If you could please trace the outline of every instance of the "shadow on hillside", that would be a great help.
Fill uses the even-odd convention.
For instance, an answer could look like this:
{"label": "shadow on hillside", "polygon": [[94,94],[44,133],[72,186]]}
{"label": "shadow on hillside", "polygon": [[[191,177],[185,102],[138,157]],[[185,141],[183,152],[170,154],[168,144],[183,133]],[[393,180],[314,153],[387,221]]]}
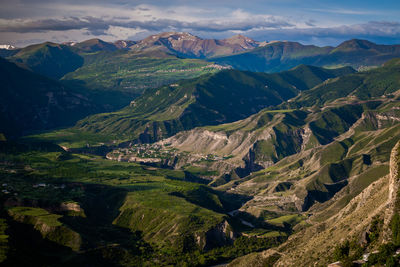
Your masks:
{"label": "shadow on hillside", "polygon": [[330,199],[338,192],[344,187],[348,184],[348,180],[344,180],[339,182],[331,184],[323,184],[327,191],[313,190],[308,191],[307,195],[304,201],[302,208],[303,211],[306,211],[316,202],[322,203]]}
{"label": "shadow on hillside", "polygon": [[131,258],[140,255],[151,250],[151,246],[144,241],[142,236],[142,232],[132,230],[114,225],[113,222],[119,214],[119,210],[125,200],[128,190],[105,185],[85,184],[85,196],[81,201],[86,217],[74,216],[65,216],[60,219],[63,223],[73,230],[79,233],[83,241],[81,249],[85,251],[82,257],[89,262],[99,262],[105,266],[112,266],[121,259],[114,259],[114,253],[120,257],[126,257]]}
{"label": "shadow on hillside", "polygon": [[230,211],[238,209],[246,202],[250,200],[252,197],[244,195],[224,192],[218,191],[203,185],[201,185],[196,188],[192,190],[183,192],[173,192],[169,195],[180,197],[184,199],[189,202],[204,208],[220,213],[227,213]]}
{"label": "shadow on hillside", "polygon": [[6,260],[0,266],[49,266],[54,265],[63,266],[63,262],[66,258],[78,256],[78,254],[69,248],[43,238],[39,231],[35,230],[32,225],[17,222],[9,218],[7,218],[9,228],[7,229],[7,233],[9,236],[8,242],[9,246],[9,252]]}

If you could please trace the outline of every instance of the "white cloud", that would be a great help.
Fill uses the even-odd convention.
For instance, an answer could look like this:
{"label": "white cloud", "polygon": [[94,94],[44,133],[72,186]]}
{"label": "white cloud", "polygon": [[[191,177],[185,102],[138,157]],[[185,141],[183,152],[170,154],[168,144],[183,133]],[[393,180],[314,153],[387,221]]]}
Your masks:
{"label": "white cloud", "polygon": [[126,40],[130,38],[132,36],[138,35],[139,34],[145,32],[144,30],[128,28],[115,26],[110,26],[110,27],[106,32],[108,38],[103,39],[106,40],[110,39],[110,41],[117,39],[120,40]]}
{"label": "white cloud", "polygon": [[[199,12],[197,9],[194,13],[191,8],[179,7],[171,16],[171,11],[166,12],[152,6],[142,6],[126,10],[114,9],[101,10],[101,8],[97,9],[92,16],[79,16],[74,12],[69,12],[75,16],[63,17],[57,17],[37,19],[20,19],[0,20],[0,32],[16,32],[25,33],[51,31],[62,31],[80,29],[87,30],[95,35],[99,35],[108,31],[110,27],[120,27],[138,30],[158,31],[173,30],[202,31],[246,31],[256,28],[275,28],[290,27],[294,26],[287,19],[280,17],[268,15],[255,15],[239,10],[234,10],[228,15],[222,18],[206,16],[205,11]],[[78,6],[68,6],[69,9],[74,11]],[[192,13],[204,15],[196,17],[191,15]],[[86,6],[85,8],[90,9],[95,8]],[[82,14],[88,13],[81,10]],[[147,14],[152,14],[150,19]]]}
{"label": "white cloud", "polygon": [[[7,10],[10,14],[10,18],[3,16],[0,20],[0,42],[11,43],[21,45],[38,40],[63,41],[80,41],[94,37],[110,40],[133,38],[137,39],[151,33],[166,31],[187,31],[205,37],[223,38],[236,33],[241,33],[260,40],[282,39],[293,40],[333,40],[331,39],[360,37],[369,38],[379,37],[399,39],[399,22],[382,22],[354,23],[350,24],[344,20],[340,26],[337,21],[317,18],[318,21],[306,17],[292,17],[290,13],[277,16],[261,10],[256,13],[244,9],[227,7],[212,8],[173,4],[162,7],[154,4],[123,4],[104,1],[100,4],[96,1],[82,2],[77,0],[72,4],[67,4],[63,1],[47,2],[22,0],[23,3],[8,5]],[[334,13],[352,15],[365,15],[375,12],[366,10],[326,9],[309,9],[311,12]],[[11,18],[13,13],[19,10],[24,14],[19,17]],[[183,1],[179,3],[189,3]]]}

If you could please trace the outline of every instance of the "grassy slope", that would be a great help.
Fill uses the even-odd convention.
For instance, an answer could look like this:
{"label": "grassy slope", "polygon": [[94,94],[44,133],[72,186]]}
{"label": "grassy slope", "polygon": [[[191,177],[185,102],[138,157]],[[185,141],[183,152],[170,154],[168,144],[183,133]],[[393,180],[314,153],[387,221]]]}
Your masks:
{"label": "grassy slope", "polygon": [[203,74],[216,72],[218,70],[212,67],[210,62],[194,59],[182,59],[172,55],[160,51],[144,52],[136,52],[123,50],[111,51],[97,51],[89,53],[78,51],[84,57],[84,65],[80,68],[73,72],[69,73],[62,78],[66,81],[81,82],[90,88],[105,90],[109,90],[126,91],[138,94],[142,93],[147,88],[152,88],[175,82],[177,80],[197,77]]}

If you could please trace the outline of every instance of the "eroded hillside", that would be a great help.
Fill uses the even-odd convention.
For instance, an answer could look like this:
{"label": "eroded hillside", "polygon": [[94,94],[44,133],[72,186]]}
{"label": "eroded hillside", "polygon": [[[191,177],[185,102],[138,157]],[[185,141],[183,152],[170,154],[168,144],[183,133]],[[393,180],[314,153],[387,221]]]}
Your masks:
{"label": "eroded hillside", "polygon": [[[376,181],[372,183],[349,201],[348,204],[337,210],[331,210],[329,218],[324,218],[324,212],[317,212],[308,219],[312,226],[302,230],[295,234],[286,242],[277,249],[265,251],[261,253],[249,255],[243,258],[238,259],[232,262],[229,266],[242,266],[250,264],[253,266],[265,266],[265,264],[273,262],[274,266],[296,266],[325,265],[336,260],[338,248],[347,241],[353,242],[350,246],[350,253],[356,254],[354,260],[361,259],[363,254],[369,255],[378,248],[380,244],[392,241],[394,236],[392,231],[393,227],[388,228],[383,225],[393,222],[393,214],[398,214],[396,200],[393,196],[394,192],[398,193],[399,143],[391,150],[390,166],[386,167],[391,170],[387,175],[383,175]],[[333,201],[327,207],[335,206],[341,200],[338,198]],[[375,257],[369,256],[371,264],[378,259]],[[379,252],[371,255],[378,255],[382,253],[382,246]],[[385,261],[387,256],[383,256]]]}

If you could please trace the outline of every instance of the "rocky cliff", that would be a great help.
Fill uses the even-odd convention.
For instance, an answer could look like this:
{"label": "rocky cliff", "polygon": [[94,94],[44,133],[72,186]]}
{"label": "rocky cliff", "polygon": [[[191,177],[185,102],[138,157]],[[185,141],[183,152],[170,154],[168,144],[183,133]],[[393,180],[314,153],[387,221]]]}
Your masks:
{"label": "rocky cliff", "polygon": [[387,209],[385,214],[384,227],[384,242],[391,241],[392,237],[392,232],[390,228],[390,222],[392,221],[394,214],[399,212],[400,208],[399,202],[400,202],[399,188],[400,186],[400,177],[399,173],[400,165],[400,142],[398,142],[391,152],[390,163],[389,191],[388,196]]}

